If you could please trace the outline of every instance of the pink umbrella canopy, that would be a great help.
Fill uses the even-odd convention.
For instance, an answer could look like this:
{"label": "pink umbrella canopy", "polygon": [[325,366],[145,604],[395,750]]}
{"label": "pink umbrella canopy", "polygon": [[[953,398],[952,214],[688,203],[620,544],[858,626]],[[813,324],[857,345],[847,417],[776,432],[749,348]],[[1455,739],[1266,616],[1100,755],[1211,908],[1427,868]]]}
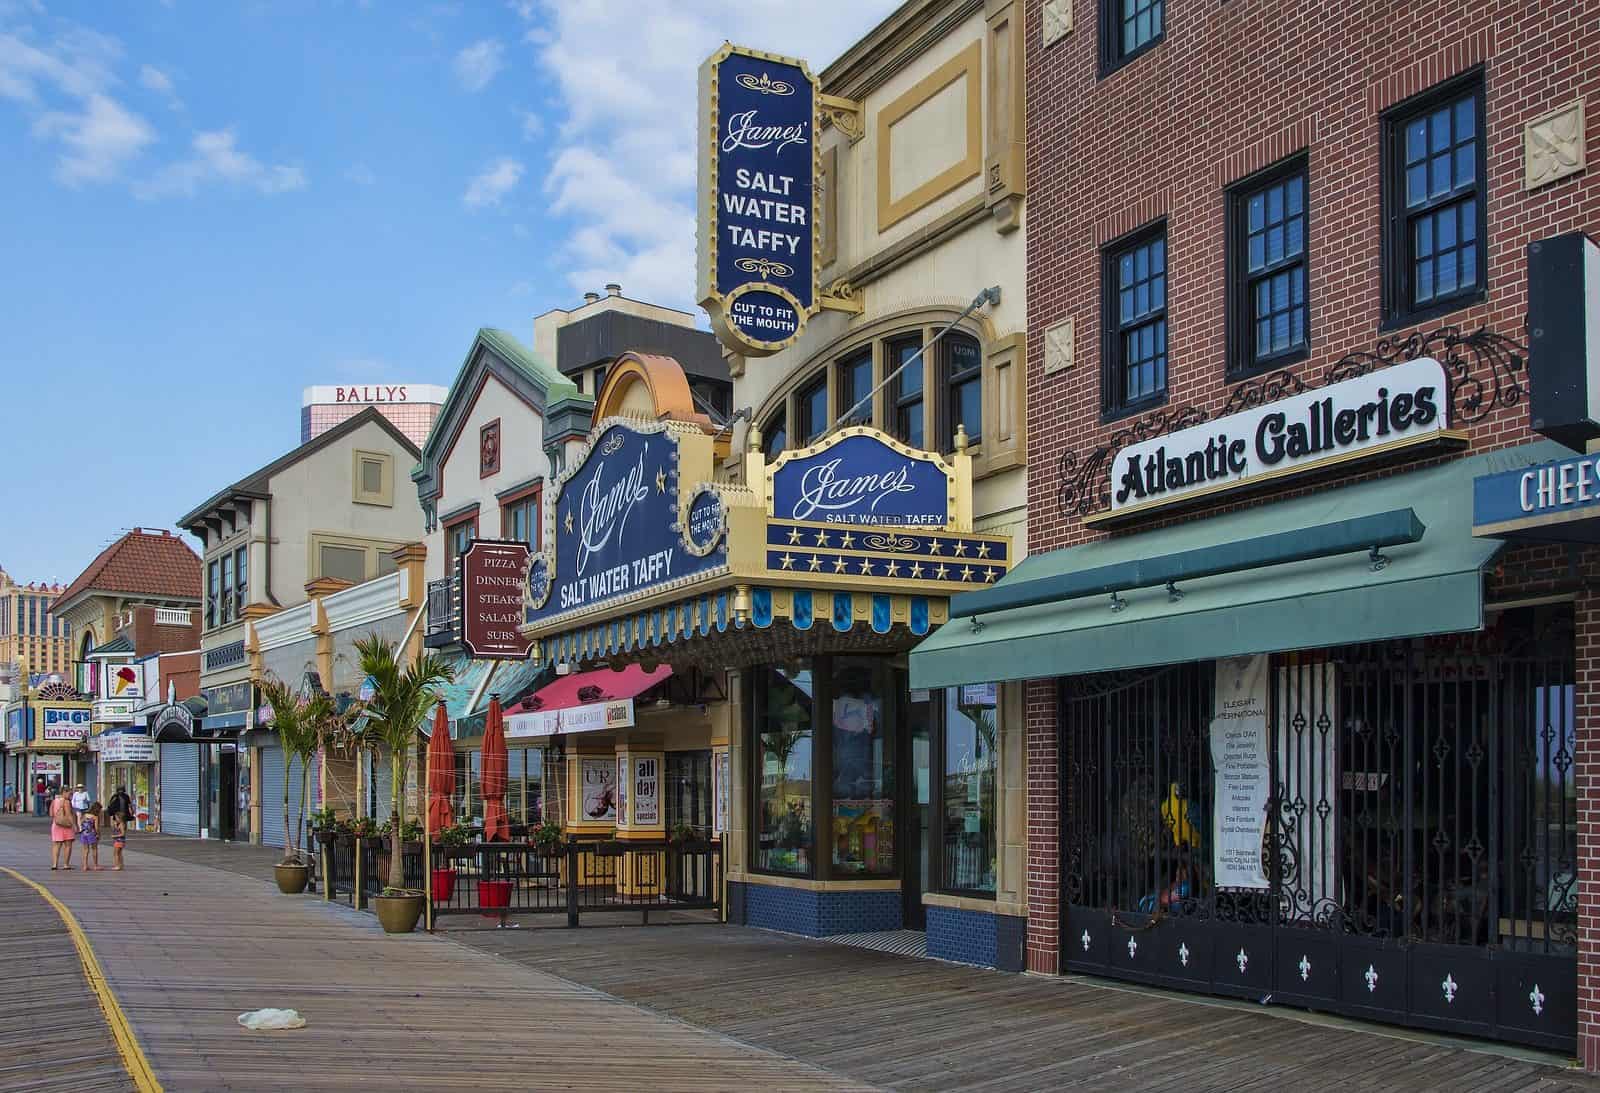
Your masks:
{"label": "pink umbrella canopy", "polygon": [[505,801],[508,784],[508,756],[504,730],[504,719],[498,696],[493,694],[490,701],[482,744],[481,784],[484,803],[484,841],[509,840],[509,829]]}
{"label": "pink umbrella canopy", "polygon": [[436,707],[432,734],[427,751],[427,782],[429,794],[427,821],[429,834],[435,838],[441,830],[451,825],[453,818],[451,799],[455,792],[455,773],[454,752],[450,737],[448,715],[445,703],[441,700]]}

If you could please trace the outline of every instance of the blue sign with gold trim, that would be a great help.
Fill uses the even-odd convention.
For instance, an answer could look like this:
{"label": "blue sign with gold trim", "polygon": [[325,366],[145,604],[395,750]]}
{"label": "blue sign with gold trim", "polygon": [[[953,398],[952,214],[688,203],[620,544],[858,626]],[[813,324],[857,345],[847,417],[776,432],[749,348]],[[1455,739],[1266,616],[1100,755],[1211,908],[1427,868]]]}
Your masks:
{"label": "blue sign with gold trim", "polygon": [[549,504],[546,542],[552,547],[531,560],[525,598],[525,624],[637,595],[726,565],[726,547],[720,543],[702,555],[687,549],[678,522],[678,448],[676,438],[664,427],[642,428],[615,422],[598,433],[582,461],[562,480]]}
{"label": "blue sign with gold trim", "polygon": [[935,456],[892,443],[872,430],[859,427],[839,433],[814,448],[782,455],[771,471],[772,516],[776,519],[863,525],[945,527],[951,518],[952,471]]}

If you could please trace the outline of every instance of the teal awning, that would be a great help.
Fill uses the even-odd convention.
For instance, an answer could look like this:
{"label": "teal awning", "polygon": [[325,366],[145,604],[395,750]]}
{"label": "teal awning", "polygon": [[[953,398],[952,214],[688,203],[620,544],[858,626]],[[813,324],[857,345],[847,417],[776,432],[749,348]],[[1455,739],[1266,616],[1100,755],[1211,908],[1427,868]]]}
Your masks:
{"label": "teal awning", "polygon": [[[451,654],[444,657],[454,673],[454,680],[440,689],[445,701],[454,739],[481,734],[491,694],[499,694],[503,706],[509,706],[534,689],[545,671],[530,660],[501,662],[471,659],[459,654]],[[431,709],[421,728],[424,734],[432,734],[433,715]]]}
{"label": "teal awning", "polygon": [[[1551,460],[1564,450],[1551,442],[1540,442],[1162,528],[1027,557],[994,587],[953,598],[950,621],[910,653],[912,688],[1052,677],[1248,654],[1314,648],[1478,629],[1483,625],[1483,568],[1501,544],[1472,537],[1472,489],[1475,476]],[[1369,544],[1353,546],[1367,532],[1388,532],[1384,568],[1374,569]],[[1414,515],[1421,537],[1407,533],[1406,510]],[[1027,606],[1004,605],[1047,598]]]}

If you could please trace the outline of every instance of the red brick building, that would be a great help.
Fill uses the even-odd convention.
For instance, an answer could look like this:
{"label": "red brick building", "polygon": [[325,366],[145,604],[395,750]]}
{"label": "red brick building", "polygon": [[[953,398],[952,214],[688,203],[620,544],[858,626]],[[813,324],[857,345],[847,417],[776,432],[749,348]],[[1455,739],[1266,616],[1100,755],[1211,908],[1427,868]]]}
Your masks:
{"label": "red brick building", "polygon": [[1600,86],[1600,6],[1495,0],[1337,5],[1279,0],[1035,0],[1028,30],[1029,558],[996,588],[956,599],[953,624],[912,656],[917,686],[1028,677],[1028,968],[1049,973],[1080,971],[1572,1050],[1600,1065],[1600,890],[1596,890],[1600,706],[1589,685],[1600,614],[1589,549],[1474,530],[1474,481],[1573,455],[1531,430],[1528,244],[1574,230],[1600,235],[1600,178],[1585,170],[1586,110]]}

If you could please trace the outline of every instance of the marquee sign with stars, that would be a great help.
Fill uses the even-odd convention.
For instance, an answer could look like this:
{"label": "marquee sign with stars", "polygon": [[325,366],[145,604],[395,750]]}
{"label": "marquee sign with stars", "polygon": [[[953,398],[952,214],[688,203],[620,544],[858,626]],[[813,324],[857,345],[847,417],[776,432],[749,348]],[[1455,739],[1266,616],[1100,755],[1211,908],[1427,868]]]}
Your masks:
{"label": "marquee sign with stars", "polygon": [[870,528],[772,520],[766,527],[766,567],[770,578],[793,576],[811,582],[860,584],[863,580],[892,585],[896,582],[929,582],[950,587],[952,592],[996,582],[1008,570],[1010,555],[1008,538],[974,533]]}
{"label": "marquee sign with stars", "polygon": [[694,581],[726,568],[725,545],[691,548],[679,521],[679,439],[668,425],[609,420],[593,431],[591,442],[557,484],[546,507],[546,549],[530,562],[524,601],[526,627]]}

